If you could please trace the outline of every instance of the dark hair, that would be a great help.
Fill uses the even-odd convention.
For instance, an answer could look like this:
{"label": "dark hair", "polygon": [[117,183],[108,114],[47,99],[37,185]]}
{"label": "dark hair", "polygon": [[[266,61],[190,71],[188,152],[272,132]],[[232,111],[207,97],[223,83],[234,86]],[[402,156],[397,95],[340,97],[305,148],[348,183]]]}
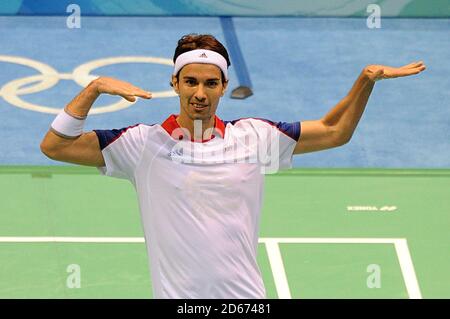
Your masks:
{"label": "dark hair", "polygon": [[[227,50],[214,36],[207,34],[187,34],[178,40],[178,44],[175,50],[173,58],[174,64],[178,56],[186,52],[198,49],[204,49],[214,51],[220,54],[224,57],[227,62],[228,68],[231,64]],[[224,83],[225,79],[223,72],[221,70],[222,79],[222,83]],[[178,80],[179,73],[176,75]],[[171,81],[169,85],[173,86]]]}

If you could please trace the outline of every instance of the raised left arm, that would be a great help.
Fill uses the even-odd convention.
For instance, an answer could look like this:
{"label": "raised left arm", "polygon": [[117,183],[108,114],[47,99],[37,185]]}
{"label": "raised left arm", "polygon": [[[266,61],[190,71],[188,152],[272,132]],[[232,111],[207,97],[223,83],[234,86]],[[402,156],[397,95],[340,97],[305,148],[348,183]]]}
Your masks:
{"label": "raised left arm", "polygon": [[301,126],[301,135],[294,150],[294,154],[298,154],[323,150],[340,146],[349,142],[363,113],[373,88],[376,81],[383,79],[393,78],[407,76],[419,73],[426,69],[422,61],[409,64],[402,67],[396,68],[380,65],[370,65],[364,68],[348,94],[320,120],[312,121],[302,121]]}

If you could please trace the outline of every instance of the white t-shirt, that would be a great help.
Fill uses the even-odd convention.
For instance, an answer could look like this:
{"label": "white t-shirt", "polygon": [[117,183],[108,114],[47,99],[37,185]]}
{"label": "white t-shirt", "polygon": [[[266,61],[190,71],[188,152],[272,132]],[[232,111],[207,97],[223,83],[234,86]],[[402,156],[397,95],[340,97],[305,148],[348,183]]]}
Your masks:
{"label": "white t-shirt", "polygon": [[161,124],[150,125],[140,124],[117,130],[95,130],[99,140],[106,166],[98,168],[102,174],[130,180],[137,191],[150,266],[154,298],[266,298],[265,289],[257,262],[258,232],[264,185],[264,174],[275,172],[279,169],[291,167],[293,150],[300,136],[300,122],[288,123],[251,118],[224,122],[216,116],[213,136],[210,140],[194,142],[182,132],[176,121],[177,115],[172,115]]}

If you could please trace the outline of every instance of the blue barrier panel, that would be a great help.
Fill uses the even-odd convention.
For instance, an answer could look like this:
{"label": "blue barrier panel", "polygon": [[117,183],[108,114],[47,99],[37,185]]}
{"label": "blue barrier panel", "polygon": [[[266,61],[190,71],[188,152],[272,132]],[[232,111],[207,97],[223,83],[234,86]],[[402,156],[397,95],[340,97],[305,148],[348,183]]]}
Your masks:
{"label": "blue barrier panel", "polygon": [[450,17],[450,1],[446,0],[335,0],[248,0],[244,1],[238,0],[117,0],[101,0],[9,0],[0,2],[0,14],[5,15],[65,15],[67,6],[71,4],[76,4],[80,6],[82,14],[87,15],[170,15],[181,16],[185,15],[202,16],[313,16],[324,17],[328,16],[339,17],[364,17],[369,15],[367,9],[369,5],[376,4],[380,7],[381,13],[384,17],[437,17],[441,18]]}

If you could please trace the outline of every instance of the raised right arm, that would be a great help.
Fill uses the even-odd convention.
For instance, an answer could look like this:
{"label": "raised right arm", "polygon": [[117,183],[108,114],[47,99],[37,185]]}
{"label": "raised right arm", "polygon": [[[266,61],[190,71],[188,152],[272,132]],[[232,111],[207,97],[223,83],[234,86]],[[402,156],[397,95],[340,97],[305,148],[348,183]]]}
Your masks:
{"label": "raised right arm", "polygon": [[[96,133],[92,131],[84,133],[75,138],[70,138],[59,134],[51,127],[40,144],[41,151],[48,157],[54,160],[72,163],[82,165],[100,167],[105,166],[104,160]],[[121,96],[131,102],[135,101],[137,96],[148,99],[151,98],[151,93],[147,92],[128,83],[113,78],[101,77],[92,82],[85,88],[67,105],[65,109],[67,113],[77,117],[83,118],[87,116],[89,111],[93,104],[100,94],[104,93]]]}

